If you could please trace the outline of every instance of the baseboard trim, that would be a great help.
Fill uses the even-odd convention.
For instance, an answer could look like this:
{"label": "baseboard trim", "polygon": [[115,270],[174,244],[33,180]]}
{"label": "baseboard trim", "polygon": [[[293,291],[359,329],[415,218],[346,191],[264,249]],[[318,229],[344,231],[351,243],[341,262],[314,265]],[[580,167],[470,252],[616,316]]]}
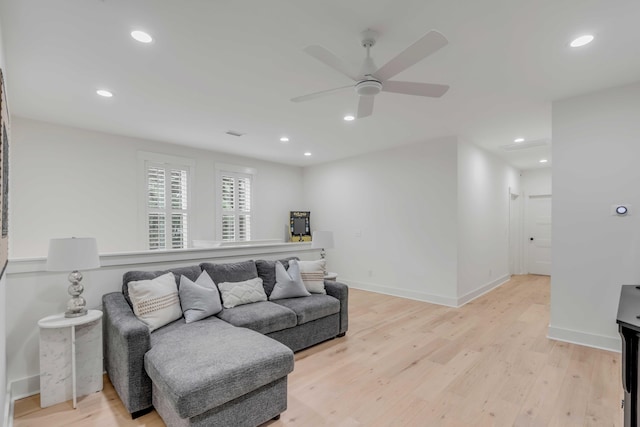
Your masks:
{"label": "baseboard trim", "polygon": [[496,279],[462,296],[457,299],[457,307],[460,307],[485,294],[500,286],[510,280],[510,275],[507,274]]}
{"label": "baseboard trim", "polygon": [[339,279],[343,282],[353,288],[393,296],[416,300],[449,307],[458,308],[500,286],[505,283],[510,279],[510,275],[505,275],[476,289],[459,298],[448,297],[417,291],[403,289],[393,288],[372,283],[360,282],[347,279]]}
{"label": "baseboard trim", "polygon": [[562,328],[556,327],[549,325],[547,338],[555,340],[594,348],[621,353],[621,341],[620,337],[613,337],[594,334]]}
{"label": "baseboard trim", "polygon": [[34,376],[28,377],[18,380],[13,381],[11,384],[11,393],[13,401],[32,396],[40,392],[40,378],[39,374]]}
{"label": "baseboard trim", "polygon": [[13,416],[14,402],[12,398],[11,387],[10,383],[8,383],[6,389],[5,401],[3,417],[3,426],[8,427],[13,427]]}
{"label": "baseboard trim", "polygon": [[355,281],[347,279],[340,279],[338,280],[345,283],[351,288],[363,290],[393,296],[426,302],[434,304],[452,307],[457,307],[457,300],[458,299],[439,295],[430,294],[418,291],[394,288],[375,284]]}

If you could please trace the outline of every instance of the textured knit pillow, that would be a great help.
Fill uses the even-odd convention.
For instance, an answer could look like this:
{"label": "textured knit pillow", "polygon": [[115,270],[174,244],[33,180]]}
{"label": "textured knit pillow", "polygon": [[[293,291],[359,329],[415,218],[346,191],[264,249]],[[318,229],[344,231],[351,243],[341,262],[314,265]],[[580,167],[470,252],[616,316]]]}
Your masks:
{"label": "textured knit pillow", "polygon": [[150,332],[182,317],[182,312],[179,299],[178,290],[173,273],[168,273],[150,280],[132,281],[128,283],[128,290],[134,312],[137,317],[148,326]]}
{"label": "textured knit pillow", "polygon": [[221,294],[224,308],[232,308],[240,305],[262,301],[268,301],[263,287],[261,278],[255,278],[239,282],[224,282],[217,284]]}
{"label": "textured knit pillow", "polygon": [[195,282],[185,276],[181,276],[179,290],[180,302],[186,323],[191,323],[205,318],[218,313],[222,310],[222,306],[218,289],[215,284],[206,271],[203,271]]}
{"label": "textured knit pillow", "polygon": [[299,261],[301,277],[307,290],[312,293],[323,294],[327,294],[324,285],[324,277],[326,273],[326,260],[322,259],[315,261]]}
{"label": "textured knit pillow", "polygon": [[278,261],[275,266],[276,283],[269,298],[271,300],[308,296],[312,295],[306,289],[301,277],[298,262],[297,260],[290,260],[288,272],[282,263]]}

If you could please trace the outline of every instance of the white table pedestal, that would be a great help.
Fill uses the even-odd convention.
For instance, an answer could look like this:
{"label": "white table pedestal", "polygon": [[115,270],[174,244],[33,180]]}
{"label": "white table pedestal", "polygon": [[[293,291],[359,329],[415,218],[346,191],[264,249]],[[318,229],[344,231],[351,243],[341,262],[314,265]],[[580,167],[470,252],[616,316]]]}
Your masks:
{"label": "white table pedestal", "polygon": [[102,335],[102,312],[98,310],[89,310],[87,315],[73,318],[66,318],[61,314],[45,317],[38,322],[40,329],[40,393],[41,407],[44,408],[62,402],[72,400],[75,409],[77,396],[81,396],[102,390],[103,386]]}

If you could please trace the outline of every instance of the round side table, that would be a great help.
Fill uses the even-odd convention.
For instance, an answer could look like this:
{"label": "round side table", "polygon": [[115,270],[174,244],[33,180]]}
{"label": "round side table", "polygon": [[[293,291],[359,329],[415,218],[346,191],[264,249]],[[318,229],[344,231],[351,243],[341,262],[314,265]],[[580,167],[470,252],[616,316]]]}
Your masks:
{"label": "round side table", "polygon": [[[40,387],[41,407],[47,407],[73,398],[73,409],[77,408],[77,394],[83,395],[102,390],[102,310],[88,310],[87,315],[71,318],[66,318],[63,313],[45,317],[37,322],[40,329]],[[71,396],[67,395],[69,378],[71,382]],[[69,357],[70,359],[71,372],[69,372]],[[77,387],[78,376],[81,381]]]}

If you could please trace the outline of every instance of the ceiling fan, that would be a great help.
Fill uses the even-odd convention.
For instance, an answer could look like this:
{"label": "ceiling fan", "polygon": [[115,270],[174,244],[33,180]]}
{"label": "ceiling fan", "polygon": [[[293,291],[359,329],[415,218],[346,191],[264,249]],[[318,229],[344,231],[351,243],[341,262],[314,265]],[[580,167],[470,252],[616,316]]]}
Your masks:
{"label": "ceiling fan", "polygon": [[357,119],[369,116],[373,113],[374,98],[380,91],[418,96],[433,97],[440,97],[446,93],[449,88],[448,85],[413,82],[395,81],[388,80],[396,75],[442,48],[449,42],[439,31],[432,30],[380,68],[376,66],[370,55],[370,48],[375,45],[377,34],[374,30],[365,30],[362,35],[362,45],[366,50],[366,57],[359,73],[353,73],[346,64],[331,52],[323,47],[316,45],[309,46],[304,49],[306,53],[356,82],[350,85],[313,93],[290,99],[294,102],[301,102],[321,97],[348,88],[354,88],[359,97]]}

